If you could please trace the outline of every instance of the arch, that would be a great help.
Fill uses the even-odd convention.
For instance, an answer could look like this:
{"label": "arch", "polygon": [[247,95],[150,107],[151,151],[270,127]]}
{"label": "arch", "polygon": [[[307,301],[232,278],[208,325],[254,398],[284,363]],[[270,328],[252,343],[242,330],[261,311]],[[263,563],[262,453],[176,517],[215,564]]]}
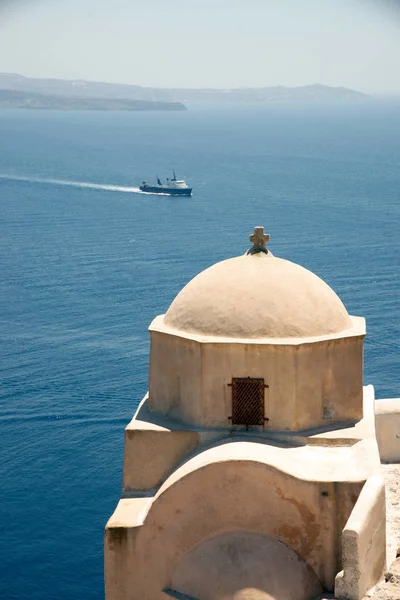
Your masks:
{"label": "arch", "polygon": [[[245,459],[225,460],[218,461],[219,448],[212,448],[206,452],[207,462],[198,462],[198,457],[190,460],[171,475],[159,491],[151,505],[136,538],[136,548],[140,548],[134,570],[139,574],[139,589],[144,598],[155,598],[160,590],[171,587],[173,573],[184,556],[198,545],[215,536],[235,531],[268,536],[287,545],[313,570],[325,589],[332,589],[335,575],[338,571],[334,519],[335,506],[332,501],[321,501],[320,483],[300,480],[265,463]],[[141,589],[140,584],[141,577],[146,579]],[[151,573],[151,582],[146,574]]]}
{"label": "arch", "polygon": [[231,532],[216,536],[203,542],[183,556],[172,576],[172,590],[199,600],[276,600],[284,598],[295,600],[309,600],[319,595],[323,590],[315,573],[298,556],[289,546],[271,537],[247,532]]}

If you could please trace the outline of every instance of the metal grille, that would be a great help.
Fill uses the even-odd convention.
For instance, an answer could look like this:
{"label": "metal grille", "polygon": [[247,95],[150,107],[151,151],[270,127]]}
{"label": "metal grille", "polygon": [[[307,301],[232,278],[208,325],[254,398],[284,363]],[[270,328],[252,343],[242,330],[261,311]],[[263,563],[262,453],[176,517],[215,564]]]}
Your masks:
{"label": "metal grille", "polygon": [[248,426],[253,425],[264,425],[264,389],[265,387],[263,378],[233,378],[231,383],[232,391],[232,424],[239,424]]}

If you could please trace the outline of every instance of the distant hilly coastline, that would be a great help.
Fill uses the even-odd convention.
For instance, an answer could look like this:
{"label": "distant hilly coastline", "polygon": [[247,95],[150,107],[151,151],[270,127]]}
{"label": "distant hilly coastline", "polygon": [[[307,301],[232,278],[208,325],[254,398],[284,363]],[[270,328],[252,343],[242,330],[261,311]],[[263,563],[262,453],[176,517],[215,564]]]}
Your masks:
{"label": "distant hilly coastline", "polygon": [[155,88],[124,84],[118,84],[77,80],[28,78],[17,74],[0,73],[0,107],[7,108],[55,109],[64,110],[153,110],[186,111],[186,104],[195,103],[210,104],[231,102],[232,103],[311,103],[360,102],[368,101],[371,97],[363,93],[344,87],[332,87],[319,84],[294,87],[277,86],[273,87],[223,89]]}
{"label": "distant hilly coastline", "polygon": [[31,109],[54,110],[90,110],[113,111],[183,111],[187,109],[181,102],[171,102],[151,101],[132,99],[104,98],[96,98],[73,96],[39,94],[34,92],[9,90],[0,88],[0,108],[18,108]]}

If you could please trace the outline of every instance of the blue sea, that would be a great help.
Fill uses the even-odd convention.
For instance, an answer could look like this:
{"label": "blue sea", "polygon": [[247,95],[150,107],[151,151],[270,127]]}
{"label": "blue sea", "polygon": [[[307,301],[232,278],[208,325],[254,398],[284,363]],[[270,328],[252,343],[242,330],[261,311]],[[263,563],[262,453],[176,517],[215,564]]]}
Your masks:
{"label": "blue sea", "polygon": [[[251,106],[192,107],[184,113],[149,113],[0,111],[0,354],[0,597],[5,600],[98,600],[103,598],[103,530],[120,497],[124,428],[146,390],[149,343],[147,327],[156,315],[164,312],[185,283],[212,263],[246,252],[254,226],[263,225],[271,235],[270,248],[274,254],[297,262],[318,274],[337,291],[350,313],[367,317],[364,381],[375,386],[377,398],[400,396],[399,350],[400,162],[400,105],[374,102],[363,105],[346,105],[333,107]],[[195,188],[192,199],[138,194],[140,181],[169,176],[173,168]]]}

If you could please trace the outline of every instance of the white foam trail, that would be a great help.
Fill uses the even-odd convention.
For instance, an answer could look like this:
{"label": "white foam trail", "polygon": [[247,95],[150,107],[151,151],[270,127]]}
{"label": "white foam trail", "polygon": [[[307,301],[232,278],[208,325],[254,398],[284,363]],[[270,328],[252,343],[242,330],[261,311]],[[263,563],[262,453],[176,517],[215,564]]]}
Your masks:
{"label": "white foam trail", "polygon": [[7,175],[0,175],[0,179],[31,182],[32,183],[44,183],[54,185],[70,186],[73,187],[94,189],[101,190],[128,193],[132,193],[147,194],[147,192],[143,192],[137,187],[132,187],[112,185],[92,183],[90,182],[83,182],[68,180],[64,180],[41,178],[33,178],[21,176]]}

